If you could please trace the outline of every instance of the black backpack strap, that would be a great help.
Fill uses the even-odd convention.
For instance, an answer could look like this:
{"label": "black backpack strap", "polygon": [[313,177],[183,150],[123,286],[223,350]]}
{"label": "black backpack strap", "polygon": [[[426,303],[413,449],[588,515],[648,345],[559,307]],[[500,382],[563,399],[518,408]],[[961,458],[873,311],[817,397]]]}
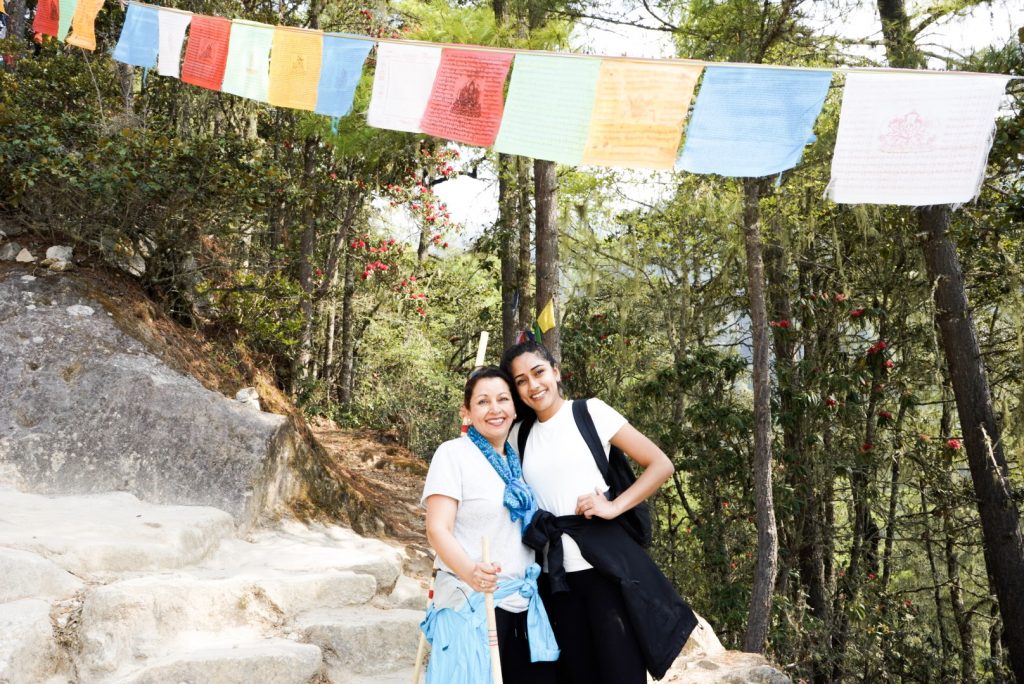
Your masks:
{"label": "black backpack strap", "polygon": [[598,434],[587,404],[587,400],[574,400],[572,405],[573,416],[578,429],[588,446],[598,468],[606,482],[609,482],[609,462],[602,442]]}
{"label": "black backpack strap", "polygon": [[530,431],[531,431],[536,419],[535,417],[530,417],[524,419],[520,424],[517,439],[517,445],[520,464],[523,463],[525,455],[525,448]]}

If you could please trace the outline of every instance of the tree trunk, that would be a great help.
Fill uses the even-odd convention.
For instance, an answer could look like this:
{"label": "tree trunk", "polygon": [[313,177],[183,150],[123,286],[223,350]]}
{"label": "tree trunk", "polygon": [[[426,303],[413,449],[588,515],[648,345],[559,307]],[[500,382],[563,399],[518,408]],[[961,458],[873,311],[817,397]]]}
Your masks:
{"label": "tree trunk", "polygon": [[497,235],[499,255],[501,267],[502,331],[503,349],[515,344],[518,316],[518,284],[516,280],[518,269],[518,246],[513,226],[517,226],[516,213],[515,188],[513,180],[515,159],[508,154],[499,154],[497,166],[498,172],[498,204]]}
{"label": "tree trunk", "polygon": [[[302,382],[307,379],[312,359],[313,337],[315,324],[312,275],[316,244],[316,216],[312,195],[305,198],[302,214],[303,230],[300,241],[300,250],[298,262],[298,278],[302,293],[300,304],[302,323],[298,353],[294,363],[292,376],[291,391],[294,396]],[[304,146],[304,184],[307,192],[312,193],[312,178],[315,168],[317,140],[311,136],[306,138]]]}
{"label": "tree trunk", "polygon": [[[989,629],[989,658],[992,675],[991,684],[1004,684],[1008,681],[1006,664],[1002,641],[1003,632],[1002,625],[999,615],[999,608],[997,602],[992,602],[990,609],[991,625]],[[991,576],[988,576],[989,594],[995,594]]]}
{"label": "tree trunk", "polygon": [[918,209],[919,226],[925,237],[923,247],[929,278],[934,285],[936,321],[953,388],[965,448],[973,482],[986,550],[985,561],[998,598],[1010,663],[1017,681],[1024,682],[1024,582],[1024,543],[1019,524],[1020,517],[1009,478],[1009,472],[993,410],[991,396],[972,315],[969,309],[960,263],[953,244],[947,234],[952,212],[948,205]]}
{"label": "tree trunk", "polygon": [[754,478],[758,547],[747,627],[743,642],[743,651],[762,653],[766,644],[772,609],[772,594],[777,570],[778,538],[773,501],[772,480],[771,420],[767,321],[759,203],[763,181],[756,179],[745,179],[744,184],[744,227],[753,351],[754,431]]}
{"label": "tree trunk", "polygon": [[15,39],[20,42],[24,40],[26,27],[25,19],[26,13],[26,0],[9,0],[6,4],[6,8],[9,18],[8,37]]}
{"label": "tree trunk", "polygon": [[936,607],[936,622],[939,633],[939,637],[941,652],[941,661],[940,670],[945,676],[950,658],[951,644],[945,625],[945,607],[941,595],[941,588],[944,582],[939,575],[934,551],[929,519],[930,514],[925,493],[926,485],[922,482],[920,491],[921,509],[921,516],[923,528],[922,538],[932,578],[932,597]]}
{"label": "tree trunk", "polygon": [[122,99],[122,103],[125,114],[131,117],[134,115],[134,92],[135,72],[133,66],[120,62],[115,62],[115,66],[118,77],[118,81]]}
{"label": "tree trunk", "polygon": [[340,378],[338,390],[339,402],[346,409],[353,400],[354,376],[354,353],[355,347],[353,331],[354,308],[353,304],[355,284],[355,279],[354,275],[356,258],[352,250],[347,249],[345,254],[343,270],[343,292],[342,297]]}
{"label": "tree trunk", "polygon": [[953,512],[950,507],[945,507],[943,514],[943,530],[945,537],[945,550],[950,603],[960,642],[960,676],[959,681],[965,684],[973,684],[976,680],[974,673],[975,665],[975,657],[970,616],[965,608],[954,535],[957,533],[952,529],[951,520]]}
{"label": "tree trunk", "polygon": [[536,212],[536,251],[537,273],[535,318],[546,307],[549,301],[553,301],[556,325],[542,334],[544,343],[556,360],[561,360],[560,343],[558,288],[559,274],[556,167],[554,162],[534,160],[534,171]]}
{"label": "tree trunk", "polygon": [[523,157],[516,157],[516,183],[518,207],[517,215],[518,221],[519,254],[516,281],[519,297],[517,330],[526,330],[530,325],[530,319],[533,309],[530,291],[532,228],[530,200],[530,166],[527,159]]}

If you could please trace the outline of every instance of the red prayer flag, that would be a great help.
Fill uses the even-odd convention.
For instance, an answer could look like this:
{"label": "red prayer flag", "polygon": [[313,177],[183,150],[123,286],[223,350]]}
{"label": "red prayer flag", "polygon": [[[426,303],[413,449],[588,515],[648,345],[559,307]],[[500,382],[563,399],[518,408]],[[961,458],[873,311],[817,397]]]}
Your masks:
{"label": "red prayer flag", "polygon": [[500,125],[504,107],[503,88],[513,57],[511,53],[503,53],[446,48],[442,52],[441,60],[422,122],[421,129],[428,134],[487,148],[493,144]]}
{"label": "red prayer flag", "polygon": [[191,21],[181,76],[183,82],[217,91],[221,90],[228,52],[231,20],[225,18],[194,15]]}
{"label": "red prayer flag", "polygon": [[56,36],[58,32],[59,20],[59,0],[39,0],[37,5],[35,17],[33,23],[32,30],[36,33],[52,36]]}

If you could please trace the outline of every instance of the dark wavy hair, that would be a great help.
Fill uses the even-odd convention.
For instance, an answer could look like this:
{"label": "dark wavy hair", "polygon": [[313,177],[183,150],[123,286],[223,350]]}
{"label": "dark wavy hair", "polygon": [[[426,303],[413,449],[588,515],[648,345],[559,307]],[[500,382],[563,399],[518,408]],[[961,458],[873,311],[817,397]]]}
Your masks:
{"label": "dark wavy hair", "polygon": [[479,367],[473,370],[468,377],[464,389],[464,407],[469,408],[470,402],[476,385],[480,380],[488,378],[498,378],[502,380],[506,383],[515,403],[517,395],[510,377],[504,370],[496,366],[490,365]]}
{"label": "dark wavy hair", "polygon": [[[511,367],[514,360],[523,354],[532,353],[536,354],[545,360],[554,368],[559,368],[559,364],[549,350],[540,343],[533,341],[527,341],[513,345],[504,351],[500,364],[500,368],[509,379],[512,394],[517,414],[517,420],[521,421],[527,418],[536,419],[536,412],[523,402],[515,385]],[[565,393],[561,382],[559,380],[558,387],[559,394],[564,397]]]}

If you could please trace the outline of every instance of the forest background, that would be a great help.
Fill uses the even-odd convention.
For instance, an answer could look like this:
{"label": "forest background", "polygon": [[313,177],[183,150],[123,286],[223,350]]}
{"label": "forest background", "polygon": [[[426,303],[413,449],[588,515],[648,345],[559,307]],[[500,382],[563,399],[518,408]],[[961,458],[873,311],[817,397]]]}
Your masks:
{"label": "forest background", "polygon": [[[651,553],[727,645],[763,650],[796,679],[815,681],[1011,682],[1024,660],[1024,574],[1005,576],[1024,565],[1019,531],[1024,431],[1024,81],[1011,81],[979,200],[956,209],[837,205],[822,199],[838,120],[842,75],[838,74],[802,163],[776,180],[567,168],[365,126],[373,56],[351,116],[335,121],[197,88],[110,60],[126,10],[110,2],[98,16],[96,53],[31,40],[32,0],[7,0],[12,29],[0,48],[0,222],[75,247],[77,255],[132,272],[172,316],[257,357],[308,414],[329,416],[344,426],[389,430],[425,458],[455,430],[460,392],[481,329],[507,345],[554,295],[561,324],[544,338],[557,349],[571,397],[601,396],[665,448],[677,472],[654,500],[657,527]],[[879,0],[878,35],[859,41],[830,32],[855,6],[802,0],[646,0],[634,7],[573,0],[444,0],[365,4],[352,0],[180,0],[163,4],[199,13],[369,35],[538,49],[563,49],[578,22],[641,23],[665,35],[680,57],[813,66],[874,65],[865,48],[879,48],[890,66],[947,68],[1024,75],[1021,34],[966,55],[923,44],[927,29],[988,8],[971,0],[905,6],[903,0]],[[477,209],[497,219],[470,236],[437,194],[463,176],[497,178],[497,206]],[[624,203],[622,192],[656,186],[642,202]]]}

